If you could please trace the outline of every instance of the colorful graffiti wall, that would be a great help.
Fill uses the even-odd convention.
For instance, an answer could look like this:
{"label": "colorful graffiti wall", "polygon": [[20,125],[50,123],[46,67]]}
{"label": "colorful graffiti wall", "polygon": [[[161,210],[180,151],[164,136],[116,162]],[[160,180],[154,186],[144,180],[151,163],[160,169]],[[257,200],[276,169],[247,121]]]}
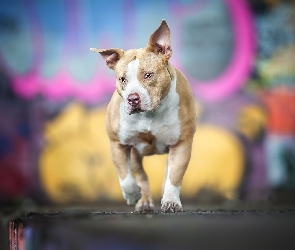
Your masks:
{"label": "colorful graffiti wall", "polygon": [[[198,199],[205,193],[207,197],[233,199],[268,199],[275,190],[295,190],[295,5],[290,1],[198,0],[148,1],[124,0],[119,1],[73,0],[53,1],[45,0],[0,1],[0,202],[88,203],[100,201],[121,201],[122,197],[115,169],[110,158],[109,145],[104,126],[106,107],[115,88],[114,73],[106,67],[101,57],[90,51],[90,47],[104,48],[117,47],[124,49],[144,47],[153,31],[159,26],[161,19],[165,19],[171,28],[173,55],[170,62],[185,73],[191,84],[195,97],[198,114],[198,127],[194,139],[192,158],[182,186],[182,196],[188,199]],[[152,194],[160,199],[167,156],[152,156],[144,159],[144,166],[150,178]]]}

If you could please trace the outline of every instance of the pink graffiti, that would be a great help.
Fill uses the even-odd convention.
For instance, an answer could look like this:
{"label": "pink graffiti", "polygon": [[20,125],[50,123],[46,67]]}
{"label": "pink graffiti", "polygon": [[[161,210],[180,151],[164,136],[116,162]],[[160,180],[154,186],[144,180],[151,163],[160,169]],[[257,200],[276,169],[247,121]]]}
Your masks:
{"label": "pink graffiti", "polygon": [[[200,81],[190,76],[181,65],[179,53],[181,53],[182,44],[181,37],[182,28],[180,21],[184,15],[191,14],[195,15],[206,5],[206,1],[197,1],[186,7],[182,5],[171,4],[171,8],[172,22],[174,42],[175,51],[172,63],[184,72],[192,85],[195,95],[207,101],[217,101],[228,97],[245,84],[249,76],[249,74],[254,62],[254,55],[255,45],[253,35],[254,34],[251,15],[244,0],[224,0],[232,21],[232,28],[234,35],[234,50],[231,61],[225,71],[217,78],[207,82]],[[97,60],[97,70],[89,80],[81,85],[74,78],[66,67],[61,66],[56,74],[50,78],[45,78],[41,73],[41,66],[43,62],[44,43],[42,30],[39,24],[38,16],[34,4],[30,1],[26,1],[23,5],[28,15],[30,27],[30,32],[33,50],[33,63],[30,71],[24,74],[11,74],[14,90],[21,95],[30,98],[40,93],[49,98],[60,99],[70,96],[84,101],[93,102],[97,100],[102,99],[105,95],[114,91],[115,87],[114,77],[108,74],[108,67],[102,67],[102,60]],[[65,36],[61,58],[61,65],[67,64],[69,60],[75,52],[73,47],[69,46],[73,37],[72,27],[79,27],[79,15],[83,15],[79,10],[83,6],[75,6],[76,2],[66,1],[65,18],[66,25]],[[113,41],[104,34],[100,34],[101,44],[109,48]],[[132,20],[127,20],[125,25],[127,31],[130,24]],[[85,50],[88,50],[86,43]],[[135,13],[135,8],[131,10]]]}
{"label": "pink graffiti", "polygon": [[[244,85],[249,77],[249,75],[254,63],[255,49],[254,36],[253,38],[254,30],[252,17],[244,0],[224,0],[230,15],[233,33],[234,33],[234,52],[231,61],[225,71],[217,78],[207,82],[200,81],[190,76],[185,70],[179,61],[179,60],[173,63],[185,73],[193,87],[193,90],[196,95],[209,102],[221,100],[229,96]],[[177,19],[181,19],[185,15],[196,12],[196,8],[199,12],[204,6],[205,2],[202,1],[194,5],[179,10],[180,6],[174,6],[173,12],[177,15]],[[177,27],[176,31],[180,33],[173,36],[178,38],[177,46],[177,50],[181,51],[181,31],[180,22],[176,22]]]}
{"label": "pink graffiti", "polygon": [[[58,99],[62,99],[66,97],[73,97],[85,102],[95,102],[105,96],[105,94],[113,92],[115,88],[114,79],[112,76],[108,76],[107,67],[96,71],[93,77],[82,85],[77,84],[77,80],[72,77],[66,67],[60,67],[57,73],[52,78],[46,78],[41,75],[41,67],[43,60],[42,52],[44,51],[43,44],[42,30],[37,19],[37,14],[33,4],[30,1],[23,5],[27,12],[31,29],[30,32],[33,49],[33,63],[30,71],[25,74],[11,74],[13,85],[15,92],[27,98],[31,98],[40,93],[49,98]],[[77,2],[67,2],[66,7],[66,32],[61,59],[67,62],[67,58],[71,58],[73,48],[69,46],[71,43],[72,35],[70,30],[74,27],[78,27],[77,15],[79,18],[78,6],[72,6]],[[113,44],[108,38],[104,37],[102,43]],[[85,44],[85,50],[92,53],[87,46]],[[97,63],[97,69],[101,68],[101,64]],[[74,10],[77,13],[73,14]]]}

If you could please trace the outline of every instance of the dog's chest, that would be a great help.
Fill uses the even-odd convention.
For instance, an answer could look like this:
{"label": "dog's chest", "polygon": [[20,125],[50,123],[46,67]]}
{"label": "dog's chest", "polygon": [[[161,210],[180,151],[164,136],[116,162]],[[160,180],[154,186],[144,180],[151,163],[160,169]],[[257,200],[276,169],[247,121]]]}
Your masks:
{"label": "dog's chest", "polygon": [[118,133],[121,144],[126,145],[130,145],[137,149],[140,154],[145,155],[167,153],[169,146],[174,144],[178,141],[180,134],[180,122],[178,114],[179,108],[178,104],[179,98],[177,94],[174,98],[172,103],[167,100],[156,110],[147,112],[130,115],[126,114],[122,103],[120,110],[120,116],[119,133]]}

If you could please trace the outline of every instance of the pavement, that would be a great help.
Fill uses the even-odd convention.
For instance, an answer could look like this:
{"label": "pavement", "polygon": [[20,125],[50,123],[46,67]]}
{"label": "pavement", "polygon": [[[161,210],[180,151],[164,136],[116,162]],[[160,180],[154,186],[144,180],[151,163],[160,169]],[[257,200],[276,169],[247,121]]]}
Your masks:
{"label": "pavement", "polygon": [[101,249],[105,250],[122,249],[182,249],[268,249],[295,249],[295,204],[274,204],[267,202],[241,202],[227,202],[220,204],[184,204],[185,211],[180,213],[163,213],[159,211],[159,206],[153,213],[141,213],[133,212],[133,208],[123,204],[106,204],[89,207],[41,207],[17,209],[2,209],[1,217],[2,229],[2,244],[0,249],[53,250],[76,250],[80,249],[87,250]]}

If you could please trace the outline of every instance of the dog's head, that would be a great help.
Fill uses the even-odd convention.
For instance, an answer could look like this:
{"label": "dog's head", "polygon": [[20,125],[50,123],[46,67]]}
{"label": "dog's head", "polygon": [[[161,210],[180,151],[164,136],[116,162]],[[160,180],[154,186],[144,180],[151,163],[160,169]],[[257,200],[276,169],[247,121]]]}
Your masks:
{"label": "dog's head", "polygon": [[123,99],[124,103],[125,111],[129,114],[154,110],[159,106],[162,99],[166,97],[169,92],[172,78],[168,69],[168,61],[172,54],[170,35],[170,30],[165,20],[162,20],[160,27],[150,36],[147,47],[142,49],[133,49],[125,51],[121,49],[114,48],[108,49],[99,49],[91,48],[92,51],[100,53],[105,60],[108,67],[114,70],[116,75],[116,87],[119,94]]}

